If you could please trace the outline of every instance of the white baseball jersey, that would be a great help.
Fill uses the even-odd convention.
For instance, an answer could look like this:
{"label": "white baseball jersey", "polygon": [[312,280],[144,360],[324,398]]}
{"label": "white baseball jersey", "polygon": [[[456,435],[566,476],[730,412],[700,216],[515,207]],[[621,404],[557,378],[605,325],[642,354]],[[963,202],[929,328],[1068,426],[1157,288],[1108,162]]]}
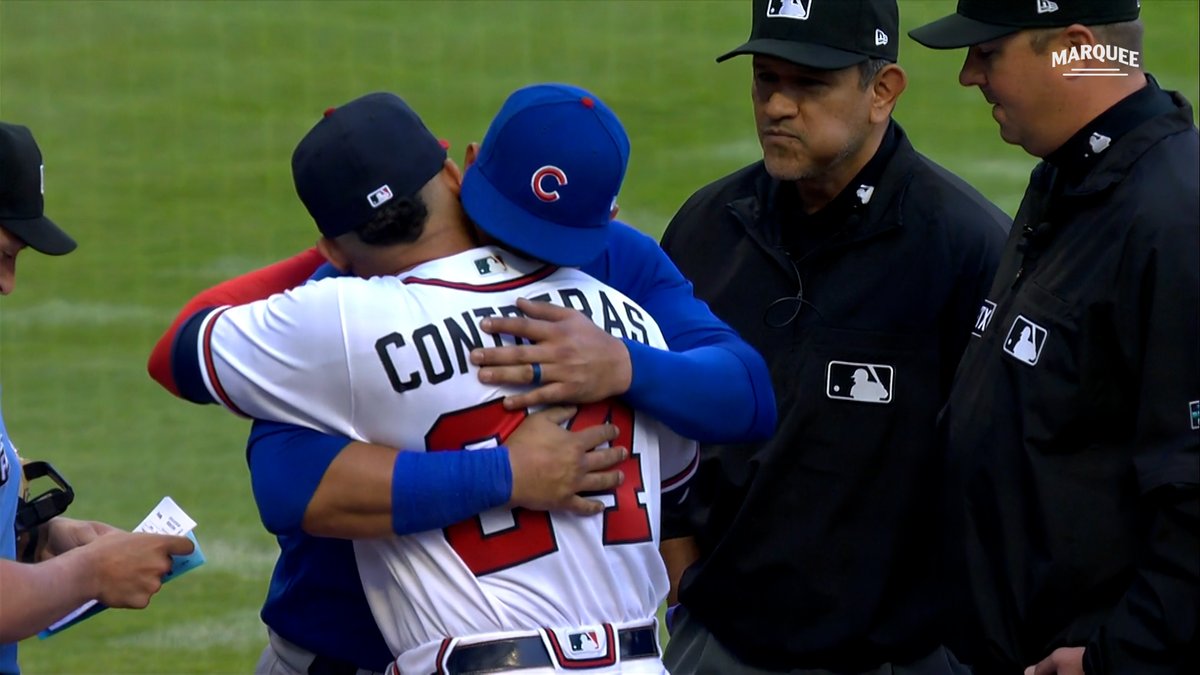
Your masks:
{"label": "white baseball jersey", "polygon": [[[477,326],[484,317],[520,315],[514,303],[522,296],[579,309],[610,334],[666,349],[655,321],[627,297],[579,271],[542,265],[494,247],[482,247],[420,265],[396,277],[323,279],[259,302],[213,311],[198,330],[198,359],[209,394],[234,411],[253,417],[293,423],[352,438],[412,450],[472,449],[499,445],[527,413],[506,411],[500,402],[512,389],[481,384],[467,357],[471,349],[502,344]],[[695,469],[696,447],[655,420],[612,400],[582,407],[571,425],[582,427],[611,420],[621,431],[615,444],[630,448],[623,485],[600,497],[609,506],[603,514],[587,517],[497,508],[447,528],[414,535],[354,542],[361,575],[375,618],[395,655],[421,647],[421,660],[445,638],[544,627],[569,627],[652,619],[668,588],[667,575],[658,551],[661,490],[680,486]]]}

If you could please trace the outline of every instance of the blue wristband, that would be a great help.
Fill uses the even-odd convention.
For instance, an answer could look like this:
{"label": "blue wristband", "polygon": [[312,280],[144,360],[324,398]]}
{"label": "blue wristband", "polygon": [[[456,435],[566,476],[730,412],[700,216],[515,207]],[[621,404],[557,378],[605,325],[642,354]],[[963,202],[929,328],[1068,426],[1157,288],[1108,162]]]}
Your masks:
{"label": "blue wristband", "polygon": [[443,528],[508,502],[512,491],[512,476],[506,447],[475,450],[423,452],[399,451],[393,468],[392,483],[392,528],[396,534],[403,535]]}

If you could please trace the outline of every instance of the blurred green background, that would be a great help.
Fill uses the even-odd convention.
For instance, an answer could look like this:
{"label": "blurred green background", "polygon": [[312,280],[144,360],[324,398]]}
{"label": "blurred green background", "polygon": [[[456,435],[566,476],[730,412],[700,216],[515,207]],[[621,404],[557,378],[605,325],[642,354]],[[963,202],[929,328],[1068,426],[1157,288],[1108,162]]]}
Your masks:
{"label": "blurred green background", "polygon": [[[741,0],[586,0],[410,2],[59,1],[0,0],[0,118],[32,127],[45,155],[47,213],[79,239],[79,250],[60,260],[29,253],[21,256],[16,295],[0,300],[0,380],[7,427],[25,457],[49,459],[74,482],[79,496],[70,513],[132,528],[163,495],[170,495],[200,523],[196,532],[210,563],[168,586],[145,612],[108,612],[47,641],[26,641],[21,650],[27,673],[249,673],[265,641],[257,615],[275,555],[274,540],[259,526],[242,454],[247,423],[214,407],[200,408],[174,400],[149,380],[143,368],[151,346],[182,303],[203,287],[308,247],[317,235],[290,184],[290,151],[325,108],[377,89],[404,95],[459,158],[467,142],[479,139],[507,93],[534,81],[566,81],[590,88],[619,112],[634,145],[621,205],[623,219],[657,236],[680,204],[698,187],[759,157],[749,101],[749,59],[714,64],[714,56],[742,42],[749,30],[749,6]],[[1002,142],[980,93],[956,85],[963,52],[931,52],[904,38],[900,54],[911,80],[897,113],[917,148],[964,177],[1011,214],[1034,160]],[[1147,37],[1143,63],[1166,86],[1197,100],[1197,1],[1143,0]],[[901,0],[904,30],[954,10],[954,0]]]}

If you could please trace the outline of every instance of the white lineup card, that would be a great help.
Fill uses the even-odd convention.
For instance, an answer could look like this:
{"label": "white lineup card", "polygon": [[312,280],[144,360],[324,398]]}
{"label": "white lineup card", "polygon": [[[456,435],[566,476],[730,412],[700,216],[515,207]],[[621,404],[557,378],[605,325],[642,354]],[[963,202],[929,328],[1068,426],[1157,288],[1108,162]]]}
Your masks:
{"label": "white lineup card", "polygon": [[174,501],[171,497],[166,496],[159,503],[132,532],[156,533],[180,536],[184,536],[196,526],[196,522],[187,515]]}
{"label": "white lineup card", "polygon": [[[166,495],[132,532],[188,536],[197,523],[180,508],[171,497]],[[104,607],[97,607],[99,601],[91,600],[77,608],[61,619],[50,626],[40,634],[43,639],[76,622],[83,619],[88,612],[94,609],[98,611]],[[187,564],[186,570],[203,563],[203,557],[197,544],[192,555],[185,557],[176,557],[173,568],[164,581],[176,576],[184,570],[177,570],[181,562]],[[196,560],[188,560],[196,555]]]}

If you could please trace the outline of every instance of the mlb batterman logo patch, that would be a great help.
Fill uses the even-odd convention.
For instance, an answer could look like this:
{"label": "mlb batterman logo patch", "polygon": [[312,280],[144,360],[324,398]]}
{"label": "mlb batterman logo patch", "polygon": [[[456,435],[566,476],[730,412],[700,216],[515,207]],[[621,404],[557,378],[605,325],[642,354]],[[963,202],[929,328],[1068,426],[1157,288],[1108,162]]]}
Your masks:
{"label": "mlb batterman logo patch", "polygon": [[1190,402],[1189,407],[1191,429],[1196,430],[1200,430],[1200,400]]}
{"label": "mlb batterman logo patch", "polygon": [[572,633],[568,634],[571,654],[588,655],[602,652],[600,636],[598,631],[584,631],[582,632]]}
{"label": "mlb batterman logo patch", "polygon": [[367,198],[370,205],[374,208],[378,208],[393,198],[393,194],[389,186],[385,184],[380,187],[369,194]]}
{"label": "mlb batterman logo patch", "polygon": [[1017,360],[1032,366],[1037,364],[1048,334],[1047,330],[1021,315],[1017,315],[1004,342],[1003,350]]}
{"label": "mlb batterman logo patch", "polygon": [[835,361],[830,361],[827,367],[827,397],[833,399],[875,403],[890,403],[893,397],[895,380],[893,368],[889,365]]}
{"label": "mlb batterman logo patch", "polygon": [[488,255],[488,256],[474,260],[474,264],[479,275],[486,276],[507,270],[507,266],[499,255]]}
{"label": "mlb batterman logo patch", "polygon": [[787,18],[799,20],[808,20],[813,0],[770,0],[767,5],[767,16],[774,18]]}
{"label": "mlb batterman logo patch", "polygon": [[595,668],[613,665],[617,660],[619,644],[615,636],[615,629],[609,624],[590,626],[581,626],[567,632],[558,632],[551,629],[545,629],[545,636],[549,638],[547,646],[551,648],[561,668],[569,670],[581,668]]}

